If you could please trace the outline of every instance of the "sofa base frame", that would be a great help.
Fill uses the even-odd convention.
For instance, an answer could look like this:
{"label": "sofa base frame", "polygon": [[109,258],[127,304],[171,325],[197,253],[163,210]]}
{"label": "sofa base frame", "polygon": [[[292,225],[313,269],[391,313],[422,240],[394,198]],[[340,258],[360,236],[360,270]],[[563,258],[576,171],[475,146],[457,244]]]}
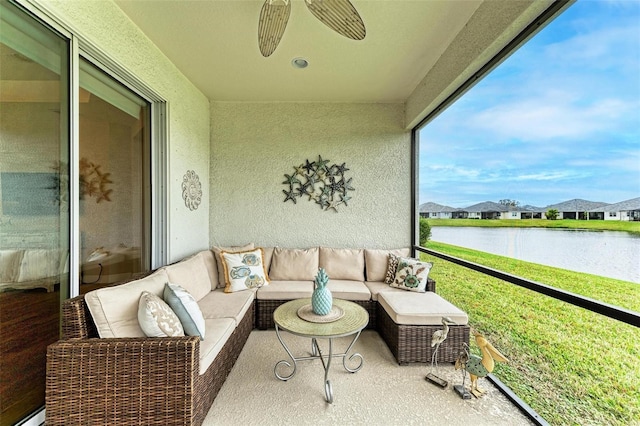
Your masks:
{"label": "sofa base frame", "polygon": [[254,326],[254,305],[246,313],[205,373],[199,375],[199,338],[192,336],[164,338],[160,339],[138,338],[102,339],[98,337],[82,296],[67,300],[63,305],[63,339],[49,346],[47,352],[46,395],[46,425],[76,425],[97,424],[132,425],[200,425],[203,421],[245,344]]}
{"label": "sofa base frame", "polygon": [[[403,325],[395,323],[382,306],[378,304],[377,311],[378,332],[386,343],[400,365],[416,362],[430,363],[433,351],[431,344],[431,339],[434,332],[442,329],[442,325]],[[464,344],[469,345],[470,329],[469,325],[449,326],[448,338],[440,346],[438,352],[438,362],[454,362],[464,349]]]}

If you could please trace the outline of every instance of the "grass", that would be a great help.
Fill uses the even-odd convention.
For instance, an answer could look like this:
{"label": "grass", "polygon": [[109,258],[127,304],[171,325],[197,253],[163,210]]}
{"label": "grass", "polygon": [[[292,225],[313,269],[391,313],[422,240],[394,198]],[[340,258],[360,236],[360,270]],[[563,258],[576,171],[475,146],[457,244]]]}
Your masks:
{"label": "grass", "polygon": [[640,234],[640,222],[621,221],[589,220],[572,220],[568,219],[556,220],[528,219],[516,220],[485,220],[463,219],[428,219],[429,226],[455,226],[478,227],[514,227],[547,228],[595,230],[600,231],[606,230],[615,231],[623,231],[636,234]]}
{"label": "grass", "polygon": [[[425,259],[434,263],[430,276],[437,281],[437,292],[468,313],[471,326],[485,335],[510,361],[505,364],[497,364],[494,373],[552,425],[640,425],[640,329],[553,299],[434,257],[422,254]],[[521,261],[440,243],[430,242],[426,246],[432,249],[569,291],[640,312],[640,285]]]}

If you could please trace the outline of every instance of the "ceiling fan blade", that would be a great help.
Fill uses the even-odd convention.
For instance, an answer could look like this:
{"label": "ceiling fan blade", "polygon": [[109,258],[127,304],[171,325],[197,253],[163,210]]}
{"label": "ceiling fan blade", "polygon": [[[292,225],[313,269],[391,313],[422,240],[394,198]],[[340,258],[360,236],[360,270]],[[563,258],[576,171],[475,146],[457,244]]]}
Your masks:
{"label": "ceiling fan blade", "polygon": [[266,0],[262,8],[260,15],[258,29],[258,42],[260,51],[264,57],[270,56],[276,49],[284,33],[291,11],[291,0]]}
{"label": "ceiling fan blade", "polygon": [[306,5],[313,15],[322,22],[333,30],[346,37],[355,40],[361,40],[365,38],[366,34],[364,22],[354,7],[349,0],[305,0]]}

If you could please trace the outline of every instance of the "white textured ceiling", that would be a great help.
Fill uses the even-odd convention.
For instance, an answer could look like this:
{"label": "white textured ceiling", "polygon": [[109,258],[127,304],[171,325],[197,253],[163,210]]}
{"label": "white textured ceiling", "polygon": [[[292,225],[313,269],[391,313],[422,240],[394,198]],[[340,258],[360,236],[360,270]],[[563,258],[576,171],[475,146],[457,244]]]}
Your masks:
{"label": "white textured ceiling", "polygon": [[[115,0],[117,4],[160,50],[211,100],[267,102],[289,101],[340,102],[405,102],[440,58],[445,55],[457,36],[462,32],[482,4],[493,4],[498,19],[502,9],[508,9],[508,0],[351,0],[366,24],[366,38],[361,41],[350,40],[334,32],[319,21],[307,9],[303,0],[293,0],[291,16],[280,45],[270,57],[264,59],[258,48],[257,37],[258,21],[263,0],[202,0],[198,1],[176,0]],[[479,52],[471,51],[467,54],[458,46],[459,60],[470,64],[478,59]],[[290,64],[294,57],[304,57],[311,63],[307,69],[296,69]],[[493,22],[482,23],[491,32]],[[516,27],[507,29],[515,34],[521,29]]]}

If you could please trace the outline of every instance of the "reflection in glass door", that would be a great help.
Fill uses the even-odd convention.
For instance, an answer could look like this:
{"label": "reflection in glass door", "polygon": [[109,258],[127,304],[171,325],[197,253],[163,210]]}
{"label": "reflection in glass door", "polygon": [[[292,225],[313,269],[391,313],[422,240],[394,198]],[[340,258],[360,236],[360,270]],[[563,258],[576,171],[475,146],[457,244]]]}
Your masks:
{"label": "reflection in glass door", "polygon": [[81,263],[80,292],[85,293],[98,287],[131,278],[137,273],[149,270],[150,264],[149,241],[150,219],[150,169],[149,104],[141,98],[83,59],[80,64],[80,151],[79,168],[80,190],[79,211]]}
{"label": "reflection in glass door", "polygon": [[59,339],[60,302],[69,296],[69,151],[68,74],[69,52],[67,41],[6,2],[0,0],[0,425],[12,425],[44,405],[45,385],[46,346]]}

